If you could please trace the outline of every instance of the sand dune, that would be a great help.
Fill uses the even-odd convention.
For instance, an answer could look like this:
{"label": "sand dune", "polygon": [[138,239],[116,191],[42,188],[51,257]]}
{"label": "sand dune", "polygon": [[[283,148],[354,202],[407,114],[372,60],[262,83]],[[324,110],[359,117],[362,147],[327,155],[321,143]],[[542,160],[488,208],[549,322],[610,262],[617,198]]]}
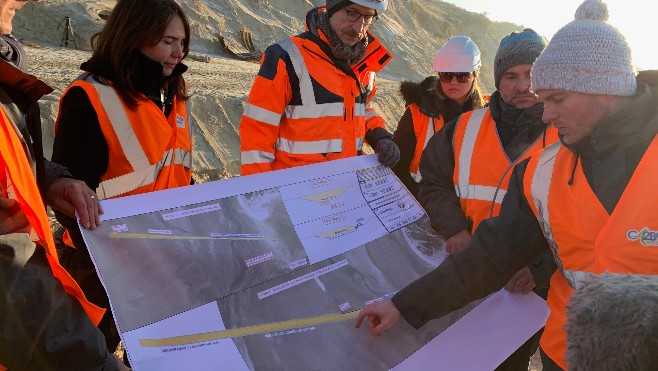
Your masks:
{"label": "sand dune", "polygon": [[[254,45],[258,51],[279,40],[302,31],[304,14],[317,5],[324,4],[322,0],[179,0],[189,18],[193,32],[192,54],[185,62],[190,68],[186,76],[192,93],[191,112],[195,126],[195,178],[204,181],[236,176],[239,172],[239,147],[238,126],[245,100],[258,69],[258,63],[235,60],[222,49],[218,36],[222,35],[230,44],[239,45],[240,31],[244,27],[252,32]],[[390,131],[394,129],[405,108],[397,90],[401,79],[418,80],[429,74],[434,52],[447,38],[464,33],[474,39],[482,51],[484,64],[482,76],[485,88],[492,90],[490,61],[500,37],[521,26],[491,22],[485,17],[436,0],[392,0],[388,9],[372,29],[394,55],[394,59],[378,76],[378,92],[374,105],[385,119]],[[26,44],[30,57],[31,71],[51,85],[56,90],[43,100],[43,112],[46,154],[50,154],[52,146],[52,126],[56,117],[59,98],[70,82],[79,75],[79,65],[90,56],[90,37],[104,25],[100,15],[112,9],[115,0],[47,0],[37,3],[29,2],[14,19],[15,36]],[[66,17],[70,17],[73,33],[67,46],[61,46],[65,31]]]}

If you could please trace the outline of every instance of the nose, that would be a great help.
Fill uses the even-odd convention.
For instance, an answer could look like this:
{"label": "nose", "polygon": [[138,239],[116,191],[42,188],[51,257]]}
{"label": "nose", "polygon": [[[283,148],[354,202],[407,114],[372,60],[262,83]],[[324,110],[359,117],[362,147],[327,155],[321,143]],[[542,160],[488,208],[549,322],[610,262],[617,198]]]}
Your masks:
{"label": "nose", "polygon": [[557,117],[555,110],[545,104],[542,117],[542,121],[545,123],[550,123],[555,121]]}
{"label": "nose", "polygon": [[179,59],[182,59],[183,55],[183,45],[181,44],[176,43],[176,45],[173,49],[172,53],[172,57]]}
{"label": "nose", "polygon": [[364,17],[360,17],[357,21],[353,22],[352,21],[353,25],[352,24],[353,29],[361,34],[365,33],[365,29],[366,30],[368,26],[365,22]]}
{"label": "nose", "polygon": [[531,78],[528,76],[523,76],[518,79],[516,87],[518,91],[525,92],[530,90],[531,84]]}

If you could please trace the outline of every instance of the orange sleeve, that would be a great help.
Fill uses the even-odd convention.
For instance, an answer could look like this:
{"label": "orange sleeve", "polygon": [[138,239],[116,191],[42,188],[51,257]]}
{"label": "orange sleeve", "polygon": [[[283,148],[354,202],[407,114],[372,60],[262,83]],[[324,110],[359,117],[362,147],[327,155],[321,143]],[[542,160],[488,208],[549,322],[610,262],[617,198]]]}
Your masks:
{"label": "orange sleeve", "polygon": [[241,160],[241,175],[248,175],[272,170],[272,164],[275,153],[275,145],[279,136],[281,118],[292,96],[288,73],[287,54],[277,43],[267,49],[261,61],[261,66],[248,97],[246,105],[240,122],[239,129]]}

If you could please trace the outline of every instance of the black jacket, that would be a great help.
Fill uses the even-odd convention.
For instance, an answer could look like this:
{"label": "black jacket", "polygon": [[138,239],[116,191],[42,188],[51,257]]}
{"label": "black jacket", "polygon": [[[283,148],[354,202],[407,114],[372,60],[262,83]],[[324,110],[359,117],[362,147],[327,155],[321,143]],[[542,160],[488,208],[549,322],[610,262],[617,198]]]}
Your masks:
{"label": "black jacket", "polygon": [[[429,215],[433,228],[446,239],[451,237],[463,230],[471,230],[472,224],[466,217],[460,206],[460,201],[455,191],[453,179],[455,164],[453,145],[453,138],[457,120],[453,120],[445,125],[442,130],[431,138],[421,157],[420,170],[422,177],[419,187],[419,201]],[[510,159],[515,159],[524,153],[537,139],[541,135],[545,134],[546,125],[541,121],[543,106],[539,104],[524,110],[517,109],[504,103],[500,97],[500,92],[495,92],[491,97],[489,108],[504,150]]]}
{"label": "black jacket", "polygon": [[[471,231],[472,223],[465,215],[461,207],[459,198],[455,192],[453,178],[455,163],[452,141],[457,120],[449,123],[431,139],[421,157],[420,170],[423,178],[420,184],[419,201],[428,214],[433,228],[446,239],[451,237],[463,230]],[[496,125],[497,132],[508,158],[515,159],[522,155],[540,136],[545,136],[547,125],[542,122],[543,105],[539,104],[525,109],[518,109],[503,102],[498,91],[491,96],[489,108]],[[548,251],[541,254],[528,265],[536,284],[535,292],[545,298],[547,293],[550,278],[556,267],[552,254]]]}
{"label": "black jacket", "polygon": [[[393,297],[393,301],[407,322],[417,328],[432,319],[437,318],[501,288],[520,269],[527,265],[538,254],[550,250],[539,225],[523,193],[523,178],[527,164],[525,160],[515,167],[499,216],[485,220],[477,229],[468,248],[451,255],[435,270],[407,286]],[[592,135],[576,145],[567,147],[579,154],[587,180],[596,195],[609,212],[614,208],[643,155],[658,131],[658,71],[645,71],[638,75],[638,91],[631,105],[599,125]]]}
{"label": "black jacket", "polygon": [[[12,370],[117,370],[115,358],[107,351],[102,334],[91,322],[77,300],[65,292],[61,282],[53,276],[44,250],[30,240],[28,235],[23,233],[0,235],[0,363]],[[18,43],[9,36],[1,36],[0,41],[0,102],[3,110],[14,124],[24,142],[28,157],[33,162],[42,196],[55,179],[65,174],[66,168],[44,160],[43,155],[40,120],[37,100],[43,95],[53,91],[48,86],[14,67],[26,68],[24,52]]]}
{"label": "black jacket", "polygon": [[[439,82],[438,76],[429,76],[419,83],[407,81],[401,82],[400,91],[405,102],[405,106],[414,105],[418,106],[420,112],[429,117],[438,118],[442,116],[446,123],[456,118],[461,114],[473,109],[473,102],[470,98],[462,105],[451,99],[441,99],[436,93],[436,87]],[[418,184],[412,177],[409,171],[409,167],[413,159],[417,142],[411,111],[408,107],[399,121],[393,136],[393,140],[400,149],[400,159],[392,170],[415,197],[418,198]]]}

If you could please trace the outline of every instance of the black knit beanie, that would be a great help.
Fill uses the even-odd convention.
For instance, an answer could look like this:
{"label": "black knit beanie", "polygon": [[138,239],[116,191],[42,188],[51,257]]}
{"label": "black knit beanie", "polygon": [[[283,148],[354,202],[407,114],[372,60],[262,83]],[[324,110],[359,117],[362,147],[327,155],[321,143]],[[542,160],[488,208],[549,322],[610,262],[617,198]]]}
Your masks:
{"label": "black knit beanie", "polygon": [[326,0],[326,8],[328,16],[330,17],[339,10],[353,3],[349,0]]}

